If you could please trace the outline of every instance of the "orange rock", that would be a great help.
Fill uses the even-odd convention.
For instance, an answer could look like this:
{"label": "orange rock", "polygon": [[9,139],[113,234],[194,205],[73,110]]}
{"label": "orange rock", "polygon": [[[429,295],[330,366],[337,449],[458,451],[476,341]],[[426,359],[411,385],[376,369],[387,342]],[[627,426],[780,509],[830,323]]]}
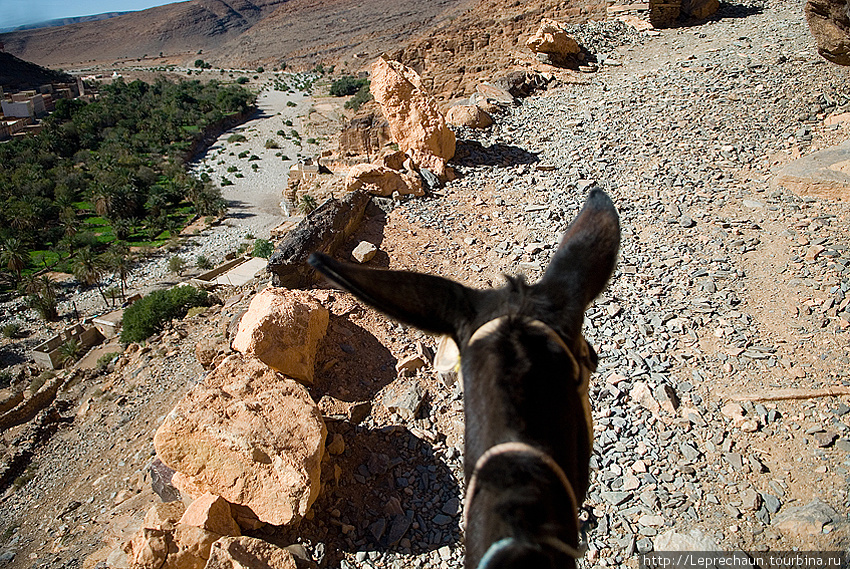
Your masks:
{"label": "orange rock", "polygon": [[493,118],[485,111],[475,105],[458,105],[448,109],[446,119],[450,124],[472,128],[485,128],[493,124]]}
{"label": "orange rock", "polygon": [[444,118],[437,108],[436,103],[423,91],[421,79],[415,71],[396,61],[391,61],[382,56],[372,65],[371,92],[388,122],[392,138],[399,146],[400,150],[409,155],[419,167],[428,168],[442,179],[446,179],[446,162],[454,156],[456,145],[455,135],[447,126]]}
{"label": "orange rock", "polygon": [[255,296],[241,320],[232,345],[234,350],[259,359],[272,368],[290,377],[306,383],[312,383],[316,355],[319,345],[327,330],[330,314],[314,297],[304,291],[275,287],[268,287]]}
{"label": "orange rock", "polygon": [[180,501],[173,501],[175,502],[159,503],[155,504],[150,508],[145,516],[143,524],[143,528],[171,531],[181,517],[186,509],[184,504]]}
{"label": "orange rock", "polygon": [[403,195],[412,194],[418,196],[424,195],[421,181],[418,175],[399,172],[382,165],[368,163],[356,165],[350,169],[346,179],[345,186],[347,191],[355,191],[361,189],[374,195],[383,196],[389,196],[396,192]]}
{"label": "orange rock", "polygon": [[305,515],[319,492],[321,463],[326,432],[320,411],[305,388],[297,382],[284,377],[256,359],[236,354],[228,358],[200,384],[195,386],[173,409],[155,435],[154,444],[160,459],[179,473],[174,475],[171,482],[183,490],[181,481],[188,478],[195,493],[202,491],[220,496],[232,504],[245,506],[262,522],[281,525],[296,521]]}
{"label": "orange rock", "polygon": [[206,493],[191,504],[180,519],[180,523],[187,525],[199,527],[224,536],[241,536],[240,528],[232,516],[230,504],[221,497],[210,493]]}
{"label": "orange rock", "polygon": [[290,552],[258,539],[246,537],[228,537],[222,538],[214,543],[211,552],[210,558],[206,566],[207,569],[254,569],[258,568],[279,569],[296,569],[296,561]]}

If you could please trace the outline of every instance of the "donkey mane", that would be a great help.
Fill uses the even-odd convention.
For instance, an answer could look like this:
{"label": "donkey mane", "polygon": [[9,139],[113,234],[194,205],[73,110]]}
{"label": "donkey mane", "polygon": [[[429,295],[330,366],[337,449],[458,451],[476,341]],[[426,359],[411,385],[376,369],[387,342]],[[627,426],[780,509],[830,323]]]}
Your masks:
{"label": "donkey mane", "polygon": [[593,189],[576,219],[569,225],[541,280],[529,286],[523,277],[507,277],[505,287],[478,291],[440,277],[405,271],[377,270],[339,262],[316,252],[308,261],[334,282],[391,317],[429,332],[451,336],[460,352],[466,417],[464,458],[467,492],[465,508],[466,568],[482,569],[575,567],[579,538],[577,511],[585,497],[593,435],[588,394],[589,374],[596,369],[597,356],[581,334],[584,310],[604,288],[614,269],[620,241],[619,217],[611,201],[603,191]]}

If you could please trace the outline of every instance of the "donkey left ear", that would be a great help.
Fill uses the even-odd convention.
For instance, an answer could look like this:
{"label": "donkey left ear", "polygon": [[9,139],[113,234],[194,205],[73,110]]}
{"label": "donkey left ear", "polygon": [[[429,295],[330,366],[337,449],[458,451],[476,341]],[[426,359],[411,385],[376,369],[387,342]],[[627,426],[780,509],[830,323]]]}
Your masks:
{"label": "donkey left ear", "polygon": [[333,282],[394,319],[432,333],[456,336],[460,327],[474,319],[476,299],[481,295],[478,291],[441,277],[412,272],[371,269],[337,261],[321,253],[313,253],[308,260],[311,265]]}
{"label": "donkey left ear", "polygon": [[536,286],[551,305],[557,307],[570,307],[582,312],[604,289],[615,267],[620,241],[620,228],[618,214],[611,200],[602,190],[593,189],[576,219],[568,227],[550,264],[541,280]]}

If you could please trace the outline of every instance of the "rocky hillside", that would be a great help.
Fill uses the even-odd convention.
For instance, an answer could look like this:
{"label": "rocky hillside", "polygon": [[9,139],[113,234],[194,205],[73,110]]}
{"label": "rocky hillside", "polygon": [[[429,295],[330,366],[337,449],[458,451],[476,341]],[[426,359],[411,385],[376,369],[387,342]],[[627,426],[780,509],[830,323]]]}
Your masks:
{"label": "rocky hillside", "polygon": [[471,4],[473,0],[436,0],[406,4],[383,0],[364,3],[351,0],[192,0],[131,13],[99,22],[86,22],[60,27],[16,32],[0,35],[7,51],[27,60],[54,67],[70,67],[144,58],[151,62],[191,63],[201,51],[205,59],[226,67],[278,66],[283,63],[298,67],[311,67],[319,62],[332,63],[342,57],[357,64],[357,57],[371,56],[404,42]]}
{"label": "rocky hillside", "polygon": [[0,52],[0,86],[9,91],[31,89],[52,82],[63,82],[73,80],[70,76],[64,73],[48,69],[22,60],[10,54]]}

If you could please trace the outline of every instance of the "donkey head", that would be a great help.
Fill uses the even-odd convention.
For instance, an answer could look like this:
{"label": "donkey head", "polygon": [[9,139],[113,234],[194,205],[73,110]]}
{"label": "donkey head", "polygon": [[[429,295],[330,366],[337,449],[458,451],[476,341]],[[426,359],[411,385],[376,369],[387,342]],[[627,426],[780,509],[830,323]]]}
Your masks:
{"label": "donkey head", "polygon": [[540,282],[529,286],[522,278],[509,278],[506,287],[479,291],[440,277],[405,271],[376,270],[338,262],[317,252],[308,261],[332,281],[393,318],[432,333],[450,336],[460,351],[465,403],[466,545],[466,566],[487,569],[515,567],[573,567],[579,528],[576,514],[587,489],[592,436],[587,389],[588,374],[596,367],[596,355],[580,334],[585,309],[605,286],[614,269],[620,237],[618,214],[605,192],[592,189],[580,214],[569,226]]}

